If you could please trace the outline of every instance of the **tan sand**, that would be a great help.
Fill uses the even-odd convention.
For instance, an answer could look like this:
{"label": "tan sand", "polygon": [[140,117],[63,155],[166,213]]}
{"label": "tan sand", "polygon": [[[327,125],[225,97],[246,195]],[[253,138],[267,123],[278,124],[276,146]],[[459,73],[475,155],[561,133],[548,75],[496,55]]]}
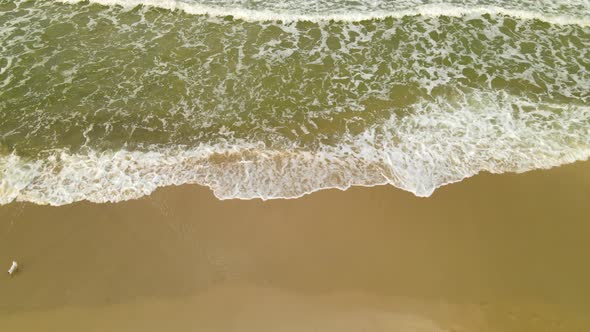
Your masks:
{"label": "tan sand", "polygon": [[16,275],[0,274],[0,331],[340,331],[475,331],[590,331],[590,161],[545,171],[536,171],[525,174],[483,175],[441,189],[426,200],[390,187],[322,191],[296,200],[267,201],[218,201],[207,189],[195,186],[165,188],[144,199],[113,204],[78,203],[58,208],[19,203],[0,207],[0,268],[7,270],[13,258],[21,264]]}

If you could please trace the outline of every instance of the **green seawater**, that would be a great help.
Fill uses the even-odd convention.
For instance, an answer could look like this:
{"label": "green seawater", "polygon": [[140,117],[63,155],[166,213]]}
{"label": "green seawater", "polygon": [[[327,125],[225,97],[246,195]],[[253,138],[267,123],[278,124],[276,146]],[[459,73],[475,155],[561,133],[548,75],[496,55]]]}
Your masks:
{"label": "green seawater", "polygon": [[[91,189],[84,186],[117,168],[128,181],[125,188],[110,188],[108,193],[131,190],[123,199],[147,193],[156,186],[192,182],[210,185],[223,197],[293,197],[325,187],[390,183],[425,196],[444,183],[457,181],[480,171],[521,171],[588,158],[590,146],[590,27],[576,24],[559,24],[492,13],[457,17],[414,15],[354,21],[249,21],[229,16],[215,17],[146,6],[128,8],[87,3],[66,4],[49,1],[0,1],[0,146],[1,203],[18,199],[57,204],[83,199],[102,201],[99,184]],[[75,183],[71,190],[88,192],[75,199],[56,199],[49,190]],[[150,162],[136,161],[121,166],[118,153],[154,153]],[[294,181],[311,182],[288,193],[285,173]],[[153,181],[147,189],[133,189],[138,181]],[[68,183],[48,181],[51,177],[68,179]],[[178,161],[181,151],[195,154]],[[151,166],[148,179],[141,171]],[[282,173],[280,186],[272,181]],[[101,171],[89,176],[91,166]],[[76,181],[76,171],[86,175]],[[258,178],[242,182],[254,173]],[[125,155],[126,161],[140,155]]]}

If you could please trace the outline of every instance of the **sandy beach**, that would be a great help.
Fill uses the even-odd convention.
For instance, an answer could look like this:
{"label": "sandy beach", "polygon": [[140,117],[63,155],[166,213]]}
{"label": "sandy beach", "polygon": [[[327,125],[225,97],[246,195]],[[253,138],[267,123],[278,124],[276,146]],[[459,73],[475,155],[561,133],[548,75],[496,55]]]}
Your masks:
{"label": "sandy beach", "polygon": [[147,198],[113,204],[77,203],[60,207],[15,203],[0,207],[0,263],[7,271],[13,258],[20,264],[18,272],[10,277],[4,270],[0,277],[0,323],[5,331],[422,331],[584,331],[590,329],[590,267],[585,256],[590,250],[590,162],[584,162],[549,170],[540,170],[523,174],[481,175],[440,189],[430,198],[420,198],[391,187],[353,188],[347,191],[327,190],[293,200],[218,201],[207,188],[189,185],[160,189]]}
{"label": "sandy beach", "polygon": [[590,0],[0,0],[0,331],[118,332],[589,332],[590,323]]}

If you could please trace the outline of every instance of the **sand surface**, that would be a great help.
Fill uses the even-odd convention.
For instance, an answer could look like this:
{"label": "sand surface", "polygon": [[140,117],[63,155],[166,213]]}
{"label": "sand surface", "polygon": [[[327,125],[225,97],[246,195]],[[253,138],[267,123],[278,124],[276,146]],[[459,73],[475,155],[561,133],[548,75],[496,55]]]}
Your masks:
{"label": "sand surface", "polygon": [[7,271],[13,258],[21,265],[16,275],[0,274],[0,330],[7,331],[403,331],[590,331],[590,161],[549,170],[499,175],[484,174],[440,189],[430,198],[419,198],[391,187],[323,191],[295,200],[256,201],[218,201],[208,189],[190,185],[162,189],[143,199],[113,204],[78,203],[60,207],[38,206],[24,202],[0,207],[0,267]]}

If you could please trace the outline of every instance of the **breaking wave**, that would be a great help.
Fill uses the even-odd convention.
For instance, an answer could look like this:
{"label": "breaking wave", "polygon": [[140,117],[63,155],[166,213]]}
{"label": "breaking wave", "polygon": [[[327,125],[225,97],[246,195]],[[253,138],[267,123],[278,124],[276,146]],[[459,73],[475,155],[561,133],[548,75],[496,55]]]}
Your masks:
{"label": "breaking wave", "polygon": [[[475,101],[483,106],[475,113],[472,109],[442,110],[432,113],[425,110],[436,106],[425,105],[413,115],[400,119],[393,117],[380,127],[371,128],[358,135],[347,137],[337,146],[321,146],[316,151],[294,150],[275,150],[262,143],[254,144],[242,141],[234,141],[214,146],[202,145],[195,147],[153,147],[148,151],[90,151],[74,154],[64,151],[53,151],[42,159],[27,160],[11,154],[0,158],[0,204],[6,204],[14,200],[34,202],[40,204],[62,205],[82,200],[101,203],[122,201],[148,195],[158,187],[191,183],[208,186],[219,199],[260,199],[295,198],[321,189],[336,188],[344,190],[352,186],[370,186],[389,184],[423,197],[429,196],[440,186],[459,181],[483,171],[495,173],[518,172],[547,168],[586,159],[590,156],[590,108],[586,107],[559,114],[547,111],[534,111],[523,114],[517,114],[505,106],[481,97]],[[446,107],[443,102],[437,107]]]}
{"label": "breaking wave", "polygon": [[473,17],[487,14],[494,15],[504,15],[522,19],[538,20],[554,24],[590,26],[590,4],[584,0],[535,1],[531,0],[517,1],[502,0],[482,1],[471,0],[463,1],[454,0],[440,1],[416,0],[392,1],[375,1],[367,0],[351,2],[322,0],[308,1],[257,1],[235,0],[218,1],[196,0],[54,0],[59,2],[70,3],[88,2],[109,6],[119,6],[130,9],[139,6],[147,6],[173,10],[180,10],[193,15],[206,15],[216,17],[231,17],[246,21],[280,21],[284,22],[307,21],[315,22],[332,20],[350,22],[390,18],[401,18],[407,16],[446,17]]}

